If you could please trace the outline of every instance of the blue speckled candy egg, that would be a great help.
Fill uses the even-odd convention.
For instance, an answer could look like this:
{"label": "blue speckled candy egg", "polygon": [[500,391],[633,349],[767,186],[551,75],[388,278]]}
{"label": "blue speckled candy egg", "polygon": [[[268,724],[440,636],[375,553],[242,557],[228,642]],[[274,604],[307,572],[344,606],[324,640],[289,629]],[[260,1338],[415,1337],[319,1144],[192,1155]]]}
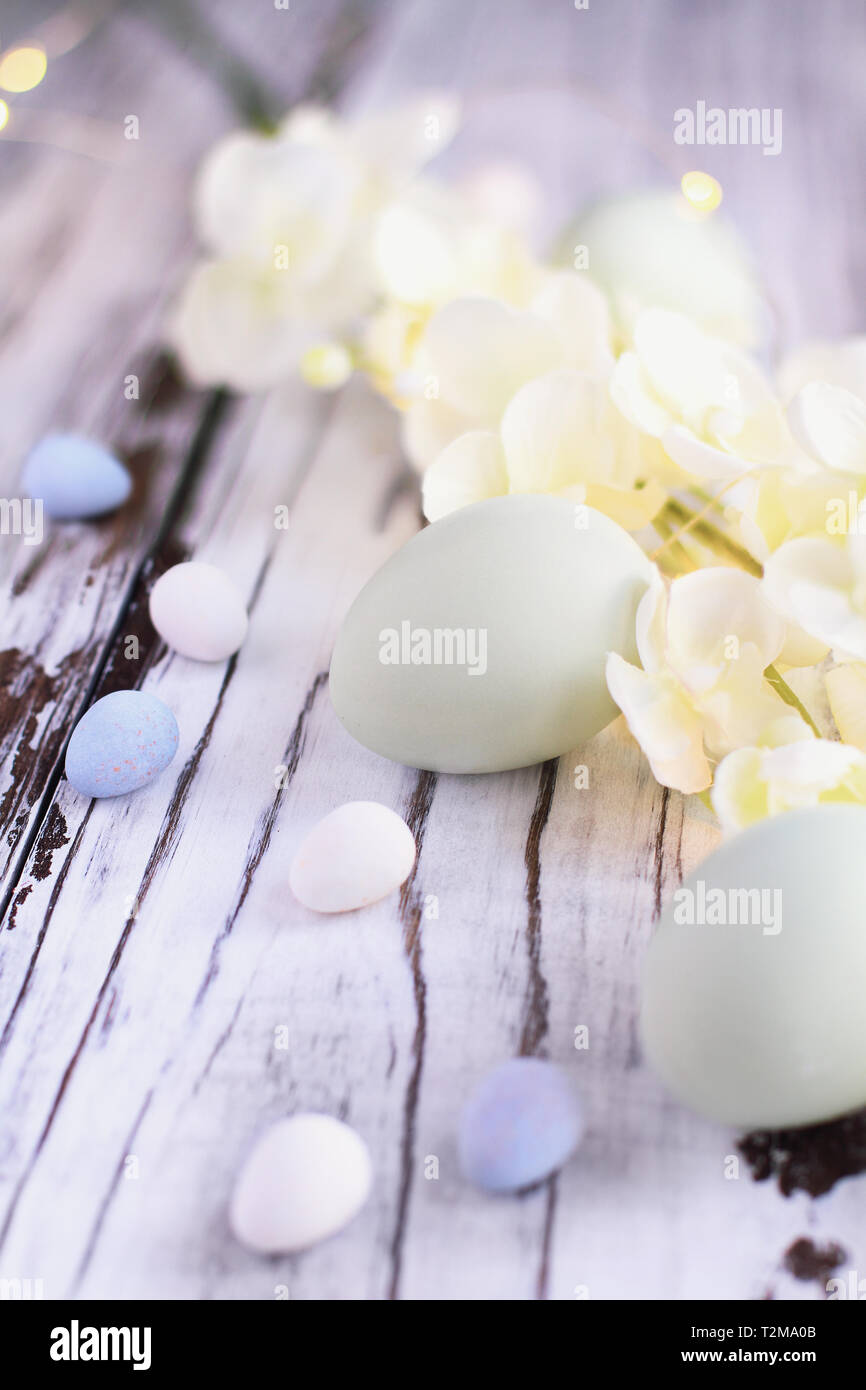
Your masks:
{"label": "blue speckled candy egg", "polygon": [[178,743],[178,727],[172,711],[161,701],[149,693],[131,690],[111,693],[96,702],[85,714],[74,729],[67,750],[65,767],[68,780],[82,794],[89,797],[110,797],[134,791],[152,782],[173,759]]}
{"label": "blue speckled candy egg", "polygon": [[22,475],[23,487],[32,498],[42,500],[45,512],[53,520],[70,520],[98,516],[115,509],[125,502],[132,488],[132,480],[125,467],[106,449],[96,442],[71,434],[50,434],[36,445],[27,458]]}
{"label": "blue speckled candy egg", "polygon": [[558,1170],[578,1145],[583,1133],[583,1116],[581,1100],[564,1070],[549,1062],[534,1058],[514,1058],[497,1067],[484,1078],[464,1107],[459,1123],[458,1150],[463,1175],[481,1188],[494,1192],[514,1191],[536,1183]]}

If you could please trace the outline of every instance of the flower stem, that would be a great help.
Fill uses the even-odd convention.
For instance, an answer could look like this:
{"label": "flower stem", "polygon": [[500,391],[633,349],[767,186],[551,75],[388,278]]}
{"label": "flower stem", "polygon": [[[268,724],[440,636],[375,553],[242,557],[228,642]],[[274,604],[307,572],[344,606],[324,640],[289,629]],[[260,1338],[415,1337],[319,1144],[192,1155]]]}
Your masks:
{"label": "flower stem", "polygon": [[666,572],[674,578],[693,571],[698,568],[683,544],[678,540],[672,526],[667,523],[661,514],[656,516],[653,523],[654,527],[662,538],[662,544],[653,551],[649,557],[652,561],[663,556],[662,562]]}
{"label": "flower stem", "polygon": [[764,672],[765,678],[771,686],[785,703],[797,711],[818,738],[822,737],[820,730],[806,708],[775,667],[771,663]]}
{"label": "flower stem", "polygon": [[757,577],[762,577],[762,567],[750,553],[711,523],[706,520],[703,513],[693,513],[686,505],[675,498],[671,497],[654,523],[659,530],[658,521],[668,519],[679,524],[679,529],[672,532],[651,558],[655,558],[667,545],[678,541],[679,536],[688,531],[693,531],[694,535],[718,555],[725,557],[729,562]]}

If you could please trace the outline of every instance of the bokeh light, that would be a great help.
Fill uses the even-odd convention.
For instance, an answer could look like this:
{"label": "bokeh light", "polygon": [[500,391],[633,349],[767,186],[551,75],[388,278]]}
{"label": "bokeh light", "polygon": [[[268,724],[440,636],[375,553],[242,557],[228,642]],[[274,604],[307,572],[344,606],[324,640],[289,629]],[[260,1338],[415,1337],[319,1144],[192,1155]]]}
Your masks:
{"label": "bokeh light", "polygon": [[697,210],[705,212],[710,212],[717,208],[722,200],[722,189],[720,183],[712,176],[702,171],[689,171],[682,176],[681,184],[682,192],[691,206]]}
{"label": "bokeh light", "polygon": [[47,59],[43,48],[31,46],[21,46],[9,50],[0,57],[0,88],[8,92],[21,93],[33,90],[43,79],[47,69]]}
{"label": "bokeh light", "polygon": [[8,122],[10,113],[9,108],[6,102],[0,99],[0,131],[2,131],[6,126]]}

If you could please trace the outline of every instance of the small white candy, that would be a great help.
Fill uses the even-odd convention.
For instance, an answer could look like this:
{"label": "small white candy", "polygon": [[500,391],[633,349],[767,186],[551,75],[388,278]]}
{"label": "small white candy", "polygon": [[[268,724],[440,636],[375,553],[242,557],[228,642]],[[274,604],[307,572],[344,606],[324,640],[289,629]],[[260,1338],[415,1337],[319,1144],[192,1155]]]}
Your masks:
{"label": "small white candy", "polygon": [[294,857],[290,872],[290,886],[296,898],[307,907],[320,912],[348,911],[376,902],[399,887],[411,873],[417,853],[414,838],[406,823],[393,811],[377,802],[358,801],[345,804],[322,819],[307,836]]}
{"label": "small white candy", "polygon": [[247,632],[248,618],[242,599],[230,579],[219,569],[209,564],[195,561],[178,564],[164,573],[153,587],[149,604],[151,621],[159,634],[167,644],[181,655],[202,661],[221,661],[234,654],[242,644]]}
{"label": "small white candy", "polygon": [[276,1123],[261,1137],[241,1170],[231,1198],[229,1217],[232,1232],[241,1243],[258,1253],[289,1253],[309,1247],[342,1229],[365,1204],[372,1184],[372,1164],[367,1145],[353,1129],[329,1115],[304,1112]]}

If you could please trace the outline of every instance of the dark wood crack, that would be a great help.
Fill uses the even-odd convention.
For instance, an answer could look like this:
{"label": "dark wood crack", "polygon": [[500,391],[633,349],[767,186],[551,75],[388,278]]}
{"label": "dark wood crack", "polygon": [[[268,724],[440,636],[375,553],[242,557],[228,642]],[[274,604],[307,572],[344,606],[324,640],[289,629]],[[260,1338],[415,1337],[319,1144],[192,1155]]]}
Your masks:
{"label": "dark wood crack", "polygon": [[547,1300],[549,1296],[550,1269],[553,1234],[558,1193],[557,1175],[553,1174],[547,1181],[547,1189],[544,1226],[542,1236],[541,1256],[536,1284],[536,1299]]}
{"label": "dark wood crack", "polygon": [[542,944],[541,864],[540,859],[541,840],[550,814],[556,785],[558,760],[552,759],[542,765],[535,804],[530,822],[525,849],[527,920],[525,932],[528,964],[528,978],[524,1004],[524,1015],[518,1054],[522,1056],[542,1055],[542,1046],[549,1028],[549,993],[541,962]]}
{"label": "dark wood crack", "polygon": [[412,873],[401,889],[399,911],[403,929],[404,949],[410,969],[415,1010],[415,1026],[411,1049],[411,1064],[405,1093],[401,1153],[401,1166],[394,1231],[391,1243],[391,1275],[388,1296],[391,1300],[399,1299],[403,1248],[405,1238],[415,1161],[415,1131],[424,1061],[427,1027],[427,988],[423,965],[422,941],[423,897],[415,887],[426,828],[438,779],[434,772],[420,771],[404,817],[416,841],[417,854]]}

